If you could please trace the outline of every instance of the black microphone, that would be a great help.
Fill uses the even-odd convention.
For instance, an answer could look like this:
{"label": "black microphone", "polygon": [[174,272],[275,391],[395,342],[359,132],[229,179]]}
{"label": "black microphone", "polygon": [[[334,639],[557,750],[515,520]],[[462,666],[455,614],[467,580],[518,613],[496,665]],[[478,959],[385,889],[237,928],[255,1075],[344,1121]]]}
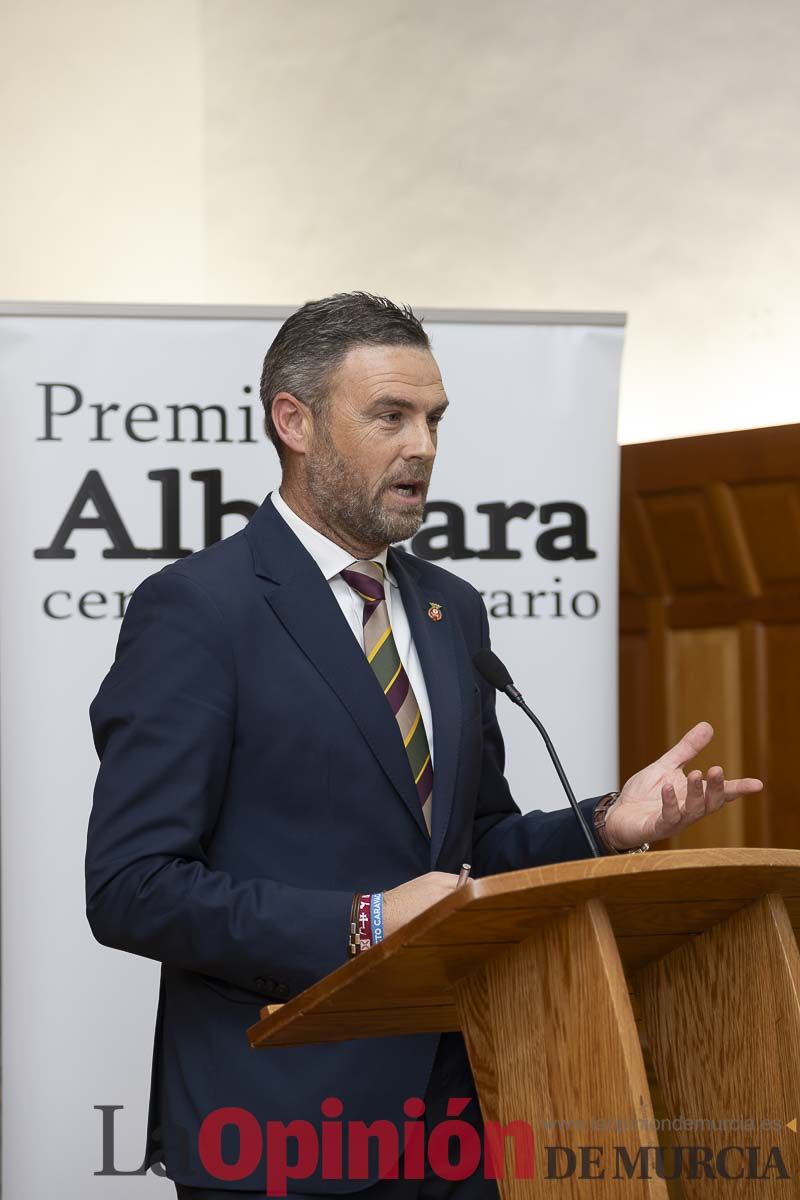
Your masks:
{"label": "black microphone", "polygon": [[549,735],[539,719],[528,706],[519,690],[515,687],[508,669],[494,652],[484,647],[473,656],[473,665],[482,678],[497,690],[506,694],[514,703],[520,707],[539,730],[559,778],[593,856],[601,857],[600,850],[581,809],[580,809]]}

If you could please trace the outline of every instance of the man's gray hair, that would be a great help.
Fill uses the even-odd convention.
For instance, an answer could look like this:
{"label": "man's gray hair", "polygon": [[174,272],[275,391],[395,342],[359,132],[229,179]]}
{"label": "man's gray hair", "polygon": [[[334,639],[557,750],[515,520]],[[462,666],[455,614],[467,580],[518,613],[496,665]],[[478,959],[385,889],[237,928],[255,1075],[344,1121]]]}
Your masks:
{"label": "man's gray hair", "polygon": [[338,367],[349,350],[360,345],[410,346],[420,349],[430,349],[430,343],[421,321],[407,305],[399,306],[388,299],[363,292],[338,294],[304,304],[281,326],[265,357],[260,384],[260,397],[265,413],[264,428],[283,463],[285,448],[272,420],[272,402],[278,393],[287,392],[299,399],[318,415],[323,415],[332,372]]}

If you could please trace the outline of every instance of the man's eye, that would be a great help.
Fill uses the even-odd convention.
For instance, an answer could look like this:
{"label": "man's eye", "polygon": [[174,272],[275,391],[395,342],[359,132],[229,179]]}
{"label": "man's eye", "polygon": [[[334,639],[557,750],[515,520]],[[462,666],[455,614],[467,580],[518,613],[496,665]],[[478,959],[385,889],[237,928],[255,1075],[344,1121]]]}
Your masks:
{"label": "man's eye", "polygon": [[383,414],[383,420],[384,420],[391,424],[396,424],[400,419],[400,414],[397,412]]}
{"label": "man's eye", "polygon": [[442,421],[444,414],[434,414],[429,417],[429,421],[434,424],[437,425]]}

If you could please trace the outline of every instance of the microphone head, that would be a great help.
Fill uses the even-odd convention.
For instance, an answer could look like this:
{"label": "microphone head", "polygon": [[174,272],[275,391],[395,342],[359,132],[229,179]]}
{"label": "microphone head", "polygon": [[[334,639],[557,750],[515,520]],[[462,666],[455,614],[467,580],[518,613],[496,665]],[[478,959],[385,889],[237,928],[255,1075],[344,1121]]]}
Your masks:
{"label": "microphone head", "polygon": [[478,673],[492,686],[496,689],[505,692],[509,687],[513,687],[513,681],[507,668],[495,653],[487,648],[481,648],[473,657],[472,662]]}

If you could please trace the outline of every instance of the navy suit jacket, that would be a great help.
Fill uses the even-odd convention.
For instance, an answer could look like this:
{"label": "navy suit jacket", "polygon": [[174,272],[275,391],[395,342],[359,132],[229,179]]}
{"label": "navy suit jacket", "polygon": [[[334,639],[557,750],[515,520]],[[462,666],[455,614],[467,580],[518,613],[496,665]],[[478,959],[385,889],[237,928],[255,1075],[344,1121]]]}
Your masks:
{"label": "navy suit jacket", "polygon": [[[345,962],[351,894],[389,889],[433,869],[454,872],[467,860],[477,876],[587,856],[585,845],[571,810],[519,812],[503,775],[504,755],[493,690],[475,676],[471,656],[490,641],[485,608],[476,589],[448,571],[394,548],[389,553],[424,673],[432,711],[435,767],[431,838],[427,833],[396,720],[321,571],[267,497],[242,531],[149,576],[133,592],[120,630],[115,659],[89,709],[100,764],[88,830],[86,861],[87,917],[98,942],[162,962],[145,1161],[163,1160],[169,1177],[189,1185],[264,1189],[263,1166],[239,1182],[222,1184],[200,1164],[196,1134],[205,1115],[222,1106],[245,1108],[263,1122],[304,1119],[320,1128],[320,1102],[331,1095],[344,1101],[343,1119],[403,1121],[402,1102],[424,1094],[439,1036],[428,1034],[252,1051],[244,1033],[266,1002],[291,998]],[[354,1191],[375,1180],[326,1180],[316,1173],[297,1187],[316,1192]],[[427,619],[431,600],[442,606],[443,620]],[[596,798],[581,803],[590,819]]]}

